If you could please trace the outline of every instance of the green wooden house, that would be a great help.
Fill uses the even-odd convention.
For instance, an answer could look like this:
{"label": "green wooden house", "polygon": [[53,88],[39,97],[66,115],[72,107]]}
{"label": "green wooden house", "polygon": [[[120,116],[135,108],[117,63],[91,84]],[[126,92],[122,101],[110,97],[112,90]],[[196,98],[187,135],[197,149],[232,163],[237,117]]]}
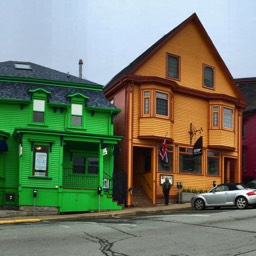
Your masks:
{"label": "green wooden house", "polygon": [[[113,171],[115,146],[122,137],[114,136],[113,127],[113,119],[120,111],[103,96],[103,87],[93,82],[32,63],[8,61],[0,63],[0,208],[7,208],[15,207],[25,211],[33,210],[56,214],[63,212],[72,212],[100,210],[118,210],[122,207],[112,200],[113,183]],[[100,187],[101,193],[97,192]]]}

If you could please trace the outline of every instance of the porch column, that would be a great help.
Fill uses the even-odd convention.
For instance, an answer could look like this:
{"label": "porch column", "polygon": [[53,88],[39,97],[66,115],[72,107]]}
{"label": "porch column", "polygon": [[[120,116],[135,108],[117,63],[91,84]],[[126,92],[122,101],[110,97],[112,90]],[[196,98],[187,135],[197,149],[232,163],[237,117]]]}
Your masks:
{"label": "porch column", "polygon": [[103,173],[104,169],[103,162],[103,149],[101,147],[101,143],[99,143],[99,183],[98,181],[99,185],[99,186],[103,187]]}

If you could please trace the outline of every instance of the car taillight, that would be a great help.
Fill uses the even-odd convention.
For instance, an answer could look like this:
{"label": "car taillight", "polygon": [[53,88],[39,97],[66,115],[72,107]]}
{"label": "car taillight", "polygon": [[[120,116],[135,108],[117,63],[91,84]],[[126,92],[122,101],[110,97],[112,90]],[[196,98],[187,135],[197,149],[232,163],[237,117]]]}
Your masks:
{"label": "car taillight", "polygon": [[251,191],[246,194],[249,196],[251,196],[256,195],[256,192],[255,191]]}

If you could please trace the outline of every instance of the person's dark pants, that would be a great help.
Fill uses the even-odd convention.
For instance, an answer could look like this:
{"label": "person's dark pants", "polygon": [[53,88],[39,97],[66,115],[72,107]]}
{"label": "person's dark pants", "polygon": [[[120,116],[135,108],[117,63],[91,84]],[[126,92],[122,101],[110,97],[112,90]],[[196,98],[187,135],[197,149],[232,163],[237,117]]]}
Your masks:
{"label": "person's dark pants", "polygon": [[169,191],[164,191],[164,195],[165,205],[168,205],[169,203]]}

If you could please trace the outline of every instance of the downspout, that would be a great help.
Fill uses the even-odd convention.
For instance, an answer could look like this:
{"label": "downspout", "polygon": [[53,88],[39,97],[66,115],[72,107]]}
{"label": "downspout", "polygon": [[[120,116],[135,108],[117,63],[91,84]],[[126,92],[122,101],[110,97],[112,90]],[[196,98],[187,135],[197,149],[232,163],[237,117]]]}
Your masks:
{"label": "downspout", "polygon": [[[132,114],[130,110],[131,106],[131,104],[130,99],[131,101],[130,93],[131,89],[131,85],[130,82],[126,88],[126,100],[127,104],[126,113],[126,133],[125,135],[127,139],[127,161],[126,159],[127,165],[126,163],[127,169],[127,190],[133,187],[132,176],[132,144],[131,131],[132,129],[131,124],[132,126],[131,120]],[[128,205],[132,205],[132,197],[131,193],[128,193],[127,196],[127,203]]]}

